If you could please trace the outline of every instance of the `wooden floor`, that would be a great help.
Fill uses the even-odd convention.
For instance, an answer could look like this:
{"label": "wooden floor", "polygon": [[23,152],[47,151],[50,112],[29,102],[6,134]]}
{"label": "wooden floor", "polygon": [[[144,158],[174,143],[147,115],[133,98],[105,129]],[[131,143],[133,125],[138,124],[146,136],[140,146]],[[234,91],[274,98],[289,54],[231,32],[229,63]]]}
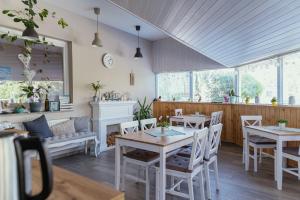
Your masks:
{"label": "wooden floor", "polygon": [[[250,167],[251,167],[250,172],[245,172],[241,160],[241,148],[232,144],[223,143],[219,152],[219,164],[221,184],[221,190],[219,193],[215,192],[214,181],[212,186],[213,192],[213,199],[220,200],[300,200],[300,183],[295,176],[291,176],[287,174],[284,175],[283,187],[283,191],[277,191],[273,175],[273,160],[268,158],[264,159],[262,164],[259,165],[258,173],[253,172],[252,159]],[[104,153],[98,158],[82,155],[77,155],[58,159],[54,161],[54,164],[95,180],[107,183],[113,185],[114,181],[114,151],[113,150]],[[144,199],[144,194],[145,188],[142,183],[138,184],[131,180],[127,180],[126,185],[126,200],[140,200]],[[151,199],[154,199],[155,193],[154,194],[155,184],[153,169],[151,172]],[[199,190],[195,185],[194,189],[195,193],[195,199],[199,199]],[[176,200],[181,198],[171,196],[167,196],[167,199],[172,199]],[[133,173],[137,171],[135,167],[130,168],[130,173]],[[182,188],[186,191],[186,186]],[[210,177],[213,178],[213,173]]]}

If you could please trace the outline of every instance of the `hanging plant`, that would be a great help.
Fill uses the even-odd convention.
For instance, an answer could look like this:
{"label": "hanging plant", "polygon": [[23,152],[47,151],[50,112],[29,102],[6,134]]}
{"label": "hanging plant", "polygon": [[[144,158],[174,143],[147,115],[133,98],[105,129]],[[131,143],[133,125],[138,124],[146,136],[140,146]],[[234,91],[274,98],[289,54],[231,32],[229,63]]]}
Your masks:
{"label": "hanging plant", "polygon": [[[21,1],[25,6],[23,10],[12,10],[6,9],[1,12],[11,18],[16,23],[21,23],[25,26],[25,30],[23,32],[22,36],[10,34],[10,32],[6,33],[0,35],[1,39],[5,39],[10,42],[15,42],[18,38],[24,40],[24,45],[23,56],[27,56],[31,55],[32,51],[32,46],[36,44],[40,44],[49,45],[44,36],[40,41],[35,30],[39,28],[37,21],[39,19],[43,21],[48,18],[49,14],[48,10],[44,8],[40,10],[37,5],[38,4],[37,0],[23,0]],[[69,25],[63,18],[59,18],[57,21],[58,26],[64,29]],[[56,19],[56,12],[51,12],[51,16]]]}

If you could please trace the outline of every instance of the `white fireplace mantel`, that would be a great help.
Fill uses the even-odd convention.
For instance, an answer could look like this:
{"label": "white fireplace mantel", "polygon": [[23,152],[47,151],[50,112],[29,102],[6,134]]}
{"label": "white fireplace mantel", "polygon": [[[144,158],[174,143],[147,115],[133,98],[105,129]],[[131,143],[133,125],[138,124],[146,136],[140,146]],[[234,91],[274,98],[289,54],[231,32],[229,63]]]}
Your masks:
{"label": "white fireplace mantel", "polygon": [[133,114],[134,110],[134,105],[138,102],[134,101],[101,101],[99,102],[90,102],[90,104],[92,108],[92,117],[93,131],[97,133],[98,138],[100,141],[100,151],[102,152],[106,150],[107,150],[107,127],[108,125],[112,125],[119,124],[123,122],[132,121],[134,116]]}

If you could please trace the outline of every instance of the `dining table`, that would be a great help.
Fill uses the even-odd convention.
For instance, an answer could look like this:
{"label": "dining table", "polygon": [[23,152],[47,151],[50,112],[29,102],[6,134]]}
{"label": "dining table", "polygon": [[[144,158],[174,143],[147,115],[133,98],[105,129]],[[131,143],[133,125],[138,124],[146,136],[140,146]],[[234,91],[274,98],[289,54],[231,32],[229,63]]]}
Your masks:
{"label": "dining table", "polygon": [[170,121],[170,125],[173,125],[173,122],[178,123],[184,123],[184,118],[185,116],[188,117],[194,117],[205,118],[205,122],[209,122],[211,118],[210,116],[202,114],[188,114],[186,115],[182,115],[170,116],[169,121]]}
{"label": "dining table", "polygon": [[[156,190],[156,197],[160,200],[165,200],[166,182],[166,159],[168,153],[193,142],[193,134],[197,129],[181,127],[170,126],[169,129],[182,134],[171,135],[167,135],[162,132],[160,136],[155,136],[150,134],[146,131],[139,131],[136,133],[122,135],[116,136],[115,153],[115,186],[117,190],[120,190],[121,168],[122,153],[121,149],[123,146],[155,152],[159,153],[159,166],[161,166],[159,169],[160,173],[159,182],[159,191]],[[156,133],[161,128],[155,128]]]}
{"label": "dining table", "polygon": [[249,136],[252,135],[256,135],[267,138],[272,139],[276,141],[276,163],[273,163],[277,166],[276,169],[276,173],[274,173],[274,177],[277,182],[277,188],[278,190],[282,190],[283,168],[283,161],[284,161],[282,156],[283,148],[286,142],[293,141],[300,141],[300,129],[298,128],[283,128],[276,126],[246,126],[245,128],[246,132],[245,137],[245,170],[248,171],[249,169]]}

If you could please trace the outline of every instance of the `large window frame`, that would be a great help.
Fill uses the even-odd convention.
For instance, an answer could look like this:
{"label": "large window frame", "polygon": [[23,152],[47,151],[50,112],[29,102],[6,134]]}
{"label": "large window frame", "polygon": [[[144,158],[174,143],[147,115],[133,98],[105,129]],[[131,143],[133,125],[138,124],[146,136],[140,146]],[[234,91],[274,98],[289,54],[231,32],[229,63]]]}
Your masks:
{"label": "large window frame", "polygon": [[[235,71],[236,71],[234,79],[234,87],[235,93],[239,96],[241,96],[241,89],[239,83],[240,78],[239,68],[245,65],[251,64],[262,61],[272,59],[277,59],[277,64],[278,62],[277,69],[277,99],[279,104],[283,105],[284,103],[284,95],[283,97],[284,83],[283,76],[284,70],[283,57],[286,55],[295,53],[300,52],[299,50],[295,51],[292,51],[287,53],[274,56],[264,59],[259,60],[249,63],[234,67]],[[190,83],[190,99],[193,99],[194,94],[193,93],[194,84],[193,77],[193,73],[198,71],[185,71],[187,72],[191,72],[189,73]],[[158,96],[159,95],[157,87],[158,83],[157,77],[156,79],[155,83],[156,91],[156,96]],[[298,106],[299,104],[300,106],[300,102],[296,102]],[[240,102],[242,102],[242,99],[240,99]],[[157,74],[156,73],[156,78],[157,76]],[[219,69],[214,69],[217,70]]]}

